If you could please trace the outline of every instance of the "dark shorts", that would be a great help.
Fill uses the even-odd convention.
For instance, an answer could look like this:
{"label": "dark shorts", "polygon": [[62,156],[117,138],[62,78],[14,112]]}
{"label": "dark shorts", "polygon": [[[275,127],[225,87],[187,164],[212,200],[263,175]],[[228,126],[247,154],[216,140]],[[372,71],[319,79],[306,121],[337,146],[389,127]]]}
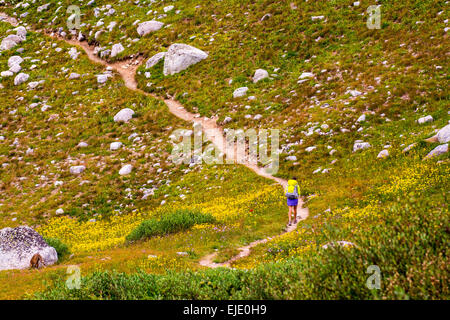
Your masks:
{"label": "dark shorts", "polygon": [[290,206],[297,206],[298,204],[298,199],[287,199],[287,205]]}

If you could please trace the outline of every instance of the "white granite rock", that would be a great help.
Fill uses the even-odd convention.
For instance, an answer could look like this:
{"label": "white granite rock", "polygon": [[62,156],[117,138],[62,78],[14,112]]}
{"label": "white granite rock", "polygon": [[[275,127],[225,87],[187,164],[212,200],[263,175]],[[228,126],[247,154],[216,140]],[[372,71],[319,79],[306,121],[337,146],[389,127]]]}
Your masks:
{"label": "white granite rock", "polygon": [[175,74],[180,72],[208,57],[208,54],[199,49],[196,48],[189,45],[176,43],[171,45],[168,50],[165,56],[164,63],[164,68],[163,72],[165,76]]}

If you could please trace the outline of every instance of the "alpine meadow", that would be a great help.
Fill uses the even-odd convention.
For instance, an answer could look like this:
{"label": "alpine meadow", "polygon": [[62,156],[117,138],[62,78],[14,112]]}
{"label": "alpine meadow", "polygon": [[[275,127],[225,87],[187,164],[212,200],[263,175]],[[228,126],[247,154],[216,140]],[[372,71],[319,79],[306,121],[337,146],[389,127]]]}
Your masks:
{"label": "alpine meadow", "polygon": [[188,312],[221,313],[216,307],[195,309],[190,300],[448,300],[450,276],[449,151],[450,132],[449,85],[449,1],[434,0],[252,0],[0,0],[0,300],[188,300]]}

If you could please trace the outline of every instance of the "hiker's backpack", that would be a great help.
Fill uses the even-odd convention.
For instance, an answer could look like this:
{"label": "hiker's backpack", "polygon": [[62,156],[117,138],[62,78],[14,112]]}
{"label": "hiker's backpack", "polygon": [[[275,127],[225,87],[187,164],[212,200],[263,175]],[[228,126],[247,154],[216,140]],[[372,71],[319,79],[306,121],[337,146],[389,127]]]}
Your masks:
{"label": "hiker's backpack", "polygon": [[291,200],[296,199],[298,199],[299,195],[298,190],[298,184],[294,185],[289,185],[287,188],[286,197]]}

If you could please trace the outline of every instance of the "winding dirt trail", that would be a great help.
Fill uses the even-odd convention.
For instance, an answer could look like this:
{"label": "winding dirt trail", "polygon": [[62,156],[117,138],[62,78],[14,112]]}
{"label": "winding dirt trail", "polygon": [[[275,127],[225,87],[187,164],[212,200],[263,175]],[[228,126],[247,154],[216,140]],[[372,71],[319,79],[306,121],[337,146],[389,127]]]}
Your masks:
{"label": "winding dirt trail", "polygon": [[[218,150],[236,163],[241,164],[252,170],[258,175],[274,181],[284,188],[286,187],[287,181],[281,178],[275,177],[265,171],[266,170],[258,166],[256,160],[249,158],[246,148],[239,147],[236,143],[229,143],[225,138],[223,129],[217,124],[216,119],[212,118],[202,117],[198,114],[191,113],[184,108],[182,104],[172,98],[166,99],[152,94],[139,89],[135,77],[138,67],[142,64],[144,59],[141,55],[137,55],[129,59],[118,62],[110,63],[98,57],[94,52],[95,47],[89,45],[86,41],[70,40],[60,37],[54,34],[39,30],[32,30],[35,32],[40,32],[74,46],[81,47],[91,61],[111,68],[119,74],[124,81],[126,87],[136,92],[165,102],[170,112],[177,117],[188,122],[200,124],[207,139],[215,145]],[[272,237],[258,240],[237,249],[241,252],[224,263],[214,263],[217,252],[208,255],[200,259],[199,264],[203,266],[212,268],[221,267],[229,267],[231,263],[249,255],[252,248],[259,244],[264,243],[272,239]],[[300,221],[306,219],[309,213],[307,208],[303,207],[303,201],[299,199],[297,223],[287,227],[282,234],[294,231]],[[0,12],[0,20],[7,22],[16,27],[19,25],[16,19]]]}

